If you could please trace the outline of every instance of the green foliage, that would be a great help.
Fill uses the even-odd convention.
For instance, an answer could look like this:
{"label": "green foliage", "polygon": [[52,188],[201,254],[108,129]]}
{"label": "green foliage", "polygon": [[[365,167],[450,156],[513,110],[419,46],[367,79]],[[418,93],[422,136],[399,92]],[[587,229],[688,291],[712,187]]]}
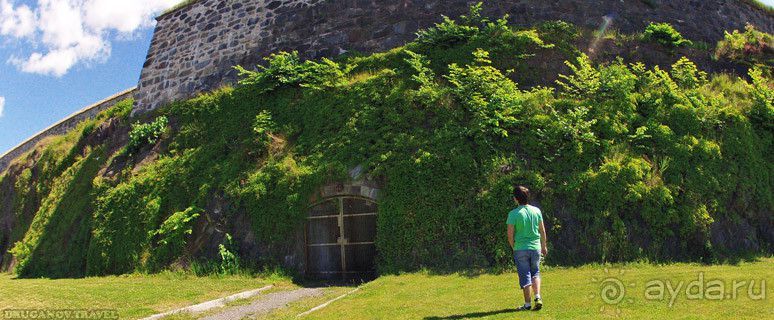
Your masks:
{"label": "green foliage", "polygon": [[444,16],[442,22],[433,27],[417,32],[417,43],[428,46],[449,47],[468,41],[478,32],[478,27],[458,24],[456,21]]}
{"label": "green foliage", "polygon": [[142,261],[143,251],[148,250],[149,232],[155,229],[160,213],[160,199],[148,194],[147,190],[152,187],[150,179],[146,178],[140,181],[129,181],[106,190],[97,198],[94,214],[93,233],[87,260],[87,275],[119,274],[128,272],[143,266]]}
{"label": "green foliage", "polygon": [[572,75],[559,75],[559,79],[557,83],[569,97],[577,99],[587,99],[595,96],[600,88],[599,72],[592,66],[592,62],[587,55],[583,54],[577,58],[575,65],[569,62],[564,63],[570,68]]}
{"label": "green foliage", "polygon": [[644,40],[654,42],[669,47],[691,46],[692,42],[691,41],[683,38],[682,36],[673,26],[668,23],[650,23],[646,28],[643,34]]}
{"label": "green foliage", "polygon": [[256,116],[253,127],[253,130],[257,136],[257,139],[261,145],[267,146],[271,141],[271,132],[276,130],[274,122],[272,120],[270,112],[266,111],[263,111]]}
{"label": "green foliage", "polygon": [[132,125],[132,129],[129,134],[129,140],[127,148],[130,152],[134,152],[143,146],[153,144],[167,131],[168,119],[164,116],[159,116],[153,122],[143,124],[137,123]]}
{"label": "green foliage", "polygon": [[45,139],[36,146],[36,150],[21,158],[22,173],[14,178],[13,196],[3,193],[3,199],[14,198],[11,210],[17,219],[8,237],[8,241],[15,244],[10,253],[17,259],[16,272],[22,277],[71,277],[84,275],[83,263],[85,259],[90,237],[92,202],[92,180],[107,159],[101,146],[88,146],[86,142],[96,128],[106,119],[105,113],[114,112],[118,107],[112,107],[98,115],[95,119],[83,121],[65,135]]}
{"label": "green foliage", "polygon": [[161,225],[158,229],[150,232],[149,237],[155,240],[152,256],[154,260],[152,264],[156,266],[163,267],[179,256],[183,251],[186,244],[187,237],[192,234],[193,223],[201,214],[203,210],[195,207],[190,207],[185,210],[177,212],[169,216]]}
{"label": "green foliage", "polygon": [[756,126],[766,130],[770,135],[774,130],[774,90],[771,84],[771,80],[764,77],[761,69],[754,68],[749,71],[749,75],[752,81],[749,87],[753,99],[753,103],[748,115],[750,119]]}
{"label": "green foliage", "polygon": [[239,259],[234,252],[234,246],[233,241],[231,235],[227,233],[225,237],[224,243],[219,244],[219,253],[221,260],[219,269],[220,273],[226,275],[226,274],[230,275],[237,274],[240,269],[240,264]]}
{"label": "green foliage", "polygon": [[735,29],[732,33],[725,31],[724,39],[717,43],[716,53],[716,57],[721,58],[725,58],[734,61],[751,64],[762,64],[770,66],[774,60],[774,36],[768,33],[757,30],[752,24],[746,24],[744,33]]}
{"label": "green foliage", "polygon": [[107,119],[111,118],[126,119],[130,116],[134,103],[134,98],[129,98],[118,102],[112,107],[104,111],[100,118]]}
{"label": "green foliage", "polygon": [[[502,227],[507,212],[512,209],[511,186],[518,183],[530,185],[547,221],[551,263],[646,260],[710,260],[752,252],[766,252],[770,245],[765,230],[749,230],[737,226],[765,224],[772,209],[772,83],[764,70],[750,70],[751,83],[725,75],[706,75],[685,57],[666,69],[618,60],[597,64],[581,53],[566,63],[569,72],[549,87],[522,88],[515,80],[532,80],[542,69],[524,61],[531,55],[554,48],[544,43],[543,36],[572,39],[574,29],[558,22],[537,30],[512,30],[503,19],[493,21],[482,17],[479,5],[458,21],[446,19],[403,48],[369,56],[342,57],[339,61],[302,61],[297,53],[277,53],[254,72],[237,66],[242,78],[238,85],[171,104],[150,124],[134,126],[133,149],[155,142],[164,147],[154,160],[139,164],[112,154],[111,173],[94,179],[90,169],[80,180],[92,179],[91,235],[85,264],[90,275],[156,270],[186,257],[183,248],[195,219],[215,214],[204,208],[217,208],[221,221],[250,221],[248,228],[269,265],[285,256],[291,239],[301,230],[309,203],[321,185],[351,180],[347,172],[356,167],[382,188],[377,225],[378,266],[382,272],[398,272],[426,267],[439,270],[504,265],[512,261]],[[95,128],[93,123],[40,155],[38,166],[45,169],[29,173],[66,184],[82,150],[69,149]],[[193,261],[197,268],[231,274],[249,262],[239,257],[241,240],[228,236],[219,249],[220,261]],[[46,195],[61,188],[22,176],[17,189],[33,187]],[[711,232],[732,233],[747,230],[741,242],[718,242]],[[25,241],[14,251],[21,258],[35,256],[35,241]],[[24,193],[19,208],[35,207],[35,196]],[[168,131],[167,117],[175,123]]]}
{"label": "green foliage", "polygon": [[266,93],[283,87],[294,86],[299,86],[320,89],[336,87],[341,84],[346,70],[343,70],[339,64],[326,58],[319,62],[309,60],[302,63],[297,51],[291,53],[285,52],[273,54],[265,58],[267,62],[268,66],[258,66],[259,70],[255,71],[251,71],[239,66],[234,66],[241,78],[239,84],[246,86],[251,86],[257,89],[259,93]]}
{"label": "green foliage", "polygon": [[[481,15],[482,3],[470,7],[470,14],[461,16],[457,21],[447,17],[441,22],[432,27],[417,33],[417,40],[406,45],[406,49],[426,57],[430,63],[429,68],[437,73],[445,72],[449,64],[456,63],[461,64],[473,62],[475,58],[469,54],[479,48],[484,48],[497,58],[492,60],[494,65],[507,73],[514,71],[523,73],[525,78],[528,72],[533,72],[522,61],[533,56],[538,51],[553,48],[554,44],[546,44],[536,30],[524,30],[518,31],[511,28],[508,22],[508,15],[494,21]],[[557,36],[557,42],[561,42],[566,34],[561,30],[555,30],[562,36]]]}
{"label": "green foliage", "polygon": [[[10,251],[18,261],[15,272],[24,277],[37,277],[41,276],[54,277],[83,276],[82,261],[85,259],[90,230],[91,192],[92,188],[91,181],[104,161],[104,155],[102,151],[98,150],[77,161],[50,184],[51,188],[49,193],[44,197],[23,239],[17,243]],[[62,239],[69,239],[64,243]]]}
{"label": "green foliage", "polygon": [[231,185],[226,191],[250,212],[253,226],[259,239],[268,243],[277,243],[282,241],[300,226],[307,203],[304,196],[310,194],[313,190],[314,181],[309,180],[313,173],[311,168],[303,164],[303,161],[290,155],[281,158],[271,159],[260,168],[252,173],[238,186]]}
{"label": "green foliage", "polygon": [[695,64],[685,57],[682,57],[673,65],[670,73],[675,82],[681,87],[690,89],[697,88],[707,83],[707,76],[706,72],[700,71]]}
{"label": "green foliage", "polygon": [[576,47],[574,43],[581,35],[580,29],[574,25],[564,21],[558,20],[556,21],[549,21],[541,23],[536,28],[540,38],[547,43],[553,44],[557,50],[567,58],[577,56],[581,51]]}
{"label": "green foliage", "polygon": [[480,2],[471,6],[469,15],[460,17],[461,23],[458,23],[446,16],[443,16],[443,21],[430,28],[417,32],[417,38],[416,42],[421,45],[436,47],[451,47],[468,41],[478,34],[481,27],[491,23],[488,18],[482,17],[481,12],[484,4]]}

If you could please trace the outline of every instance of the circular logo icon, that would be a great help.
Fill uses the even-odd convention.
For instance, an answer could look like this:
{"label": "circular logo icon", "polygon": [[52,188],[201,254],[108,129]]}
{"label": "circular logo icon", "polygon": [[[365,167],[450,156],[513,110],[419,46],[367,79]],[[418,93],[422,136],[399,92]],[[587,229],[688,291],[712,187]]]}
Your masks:
{"label": "circular logo icon", "polygon": [[622,302],[626,294],[626,290],[625,286],[621,280],[614,278],[606,278],[601,283],[601,287],[600,296],[604,303],[612,305],[618,304]]}

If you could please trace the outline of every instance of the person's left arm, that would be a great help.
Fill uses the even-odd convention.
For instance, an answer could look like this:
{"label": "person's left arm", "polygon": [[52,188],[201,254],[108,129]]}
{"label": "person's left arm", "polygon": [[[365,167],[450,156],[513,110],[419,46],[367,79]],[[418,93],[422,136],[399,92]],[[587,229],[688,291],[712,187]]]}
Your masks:
{"label": "person's left arm", "polygon": [[547,238],[545,229],[543,221],[541,220],[539,224],[539,228],[541,245],[541,254],[544,256],[548,255],[547,254]]}

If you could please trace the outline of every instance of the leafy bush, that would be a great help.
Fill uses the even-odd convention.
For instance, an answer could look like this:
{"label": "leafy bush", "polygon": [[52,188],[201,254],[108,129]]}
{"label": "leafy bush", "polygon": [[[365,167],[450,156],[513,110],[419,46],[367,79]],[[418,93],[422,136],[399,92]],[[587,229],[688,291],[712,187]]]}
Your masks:
{"label": "leafy bush", "polygon": [[200,216],[202,210],[194,207],[190,207],[185,210],[177,212],[168,217],[157,230],[151,231],[148,236],[155,240],[155,245],[153,255],[154,261],[150,263],[158,267],[163,267],[177,257],[182,253],[186,243],[186,237],[192,233],[192,225],[196,218]]}
{"label": "leafy bush", "polygon": [[234,246],[233,241],[231,235],[227,233],[225,236],[224,243],[219,244],[219,253],[221,260],[219,269],[220,273],[225,275],[227,274],[232,275],[238,273],[240,269],[240,264],[239,259],[234,252]]}
{"label": "leafy bush", "polygon": [[251,71],[246,69],[241,66],[234,66],[242,80],[238,81],[242,85],[251,86],[257,89],[259,93],[263,93],[275,90],[284,86],[293,86],[295,85],[317,89],[336,87],[341,84],[346,70],[342,70],[339,64],[324,57],[321,62],[309,61],[302,62],[297,51],[289,53],[285,52],[270,55],[264,59],[267,61],[268,66],[258,66],[259,71]]}
{"label": "leafy bush", "polygon": [[493,23],[489,18],[482,16],[483,2],[478,2],[470,7],[469,15],[463,15],[459,18],[460,23],[443,15],[443,20],[433,27],[417,32],[417,36],[416,43],[426,46],[446,48],[465,43],[484,32],[491,31],[495,31],[492,29],[500,29],[500,31],[510,31],[508,27],[502,22],[506,22],[507,16]]}
{"label": "leafy bush", "polygon": [[758,63],[771,65],[774,53],[774,36],[766,32],[758,31],[752,24],[746,24],[744,33],[736,29],[731,33],[725,31],[724,39],[718,42],[716,50],[716,57],[720,57],[739,62],[748,63]]}
{"label": "leafy bush", "polygon": [[257,136],[258,141],[262,145],[267,146],[270,141],[271,137],[271,132],[276,130],[274,122],[272,120],[271,115],[268,111],[264,111],[256,115],[253,127],[253,130]]}
{"label": "leafy bush", "polygon": [[668,23],[650,23],[646,28],[643,34],[643,39],[647,41],[655,42],[668,47],[677,47],[691,45],[691,41],[683,38],[682,36],[673,26]]}
{"label": "leafy bush", "polygon": [[130,152],[134,152],[144,145],[153,144],[167,131],[168,119],[164,116],[159,116],[153,122],[143,124],[137,123],[132,125],[132,129],[129,134],[129,140],[127,148]]}
{"label": "leafy bush", "polygon": [[707,83],[707,76],[706,72],[700,71],[695,64],[685,57],[682,57],[673,65],[670,73],[675,82],[681,87],[690,89],[697,88]]}
{"label": "leafy bush", "polygon": [[749,85],[749,89],[752,95],[753,103],[748,115],[750,119],[756,126],[765,130],[770,134],[774,132],[774,91],[771,85],[771,80],[764,77],[761,69],[755,68],[750,70],[749,74],[752,80],[752,84]]}

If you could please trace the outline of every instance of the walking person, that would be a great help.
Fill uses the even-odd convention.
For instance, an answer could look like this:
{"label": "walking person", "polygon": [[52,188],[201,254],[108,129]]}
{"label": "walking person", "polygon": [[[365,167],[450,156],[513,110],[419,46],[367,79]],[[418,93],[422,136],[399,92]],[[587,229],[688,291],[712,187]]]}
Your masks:
{"label": "walking person", "polygon": [[[541,210],[529,204],[530,198],[529,188],[519,185],[514,187],[513,199],[518,206],[507,214],[507,236],[513,252],[518,274],[520,287],[522,288],[525,304],[517,308],[517,311],[540,310],[543,305],[540,289],[541,283],[539,268],[541,257],[547,255],[546,236]],[[534,302],[530,299],[534,291]]]}

